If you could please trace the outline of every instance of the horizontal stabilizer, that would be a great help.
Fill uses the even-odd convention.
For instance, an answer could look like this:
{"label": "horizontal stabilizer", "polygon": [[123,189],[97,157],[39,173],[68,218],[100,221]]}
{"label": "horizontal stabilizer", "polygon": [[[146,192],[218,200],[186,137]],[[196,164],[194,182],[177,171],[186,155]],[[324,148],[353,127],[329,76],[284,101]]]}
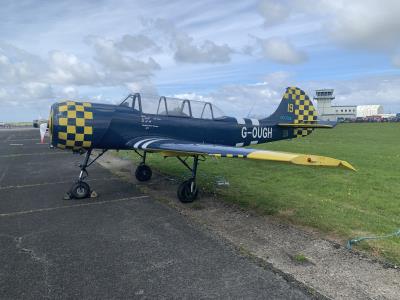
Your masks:
{"label": "horizontal stabilizer", "polygon": [[321,124],[315,123],[317,124],[305,123],[296,123],[298,124],[290,123],[278,123],[278,126],[283,127],[300,128],[325,128],[327,129],[335,127],[333,126],[335,125],[327,124]]}

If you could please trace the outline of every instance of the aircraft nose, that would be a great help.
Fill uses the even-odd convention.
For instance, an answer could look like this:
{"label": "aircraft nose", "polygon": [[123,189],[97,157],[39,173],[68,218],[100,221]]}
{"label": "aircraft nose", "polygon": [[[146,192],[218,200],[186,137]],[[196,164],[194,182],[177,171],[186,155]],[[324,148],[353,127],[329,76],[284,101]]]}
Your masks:
{"label": "aircraft nose", "polygon": [[62,149],[70,149],[75,151],[79,151],[83,149],[88,149],[92,147],[93,137],[93,117],[92,104],[88,102],[82,102],[68,101],[66,102],[57,103],[52,106],[51,115],[51,123],[52,145],[55,147]]}

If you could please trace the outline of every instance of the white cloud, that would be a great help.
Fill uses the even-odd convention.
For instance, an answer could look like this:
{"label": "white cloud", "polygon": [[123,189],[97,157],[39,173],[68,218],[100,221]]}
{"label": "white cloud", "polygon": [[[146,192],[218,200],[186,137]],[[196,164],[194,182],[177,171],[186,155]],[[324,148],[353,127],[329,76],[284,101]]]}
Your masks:
{"label": "white cloud", "polygon": [[75,99],[79,97],[79,93],[77,88],[73,86],[65,86],[61,91],[62,98],[63,97],[69,99]]}
{"label": "white cloud", "polygon": [[160,47],[152,40],[148,37],[142,34],[133,35],[125,34],[120,41],[116,43],[116,47],[117,47],[122,50],[126,51],[135,52],[141,52],[145,50],[149,50],[158,51],[160,50]]}
{"label": "white cloud", "polygon": [[50,83],[57,84],[64,84],[87,85],[95,85],[100,83],[102,79],[100,74],[98,73],[93,65],[86,62],[81,61],[77,56],[60,51],[52,51],[49,55],[49,60],[51,72],[48,75],[48,79]]}
{"label": "white cloud", "polygon": [[142,81],[128,82],[125,84],[128,89],[133,93],[139,93],[153,95],[157,95],[157,89],[153,83],[152,81],[148,80],[140,80]]}
{"label": "white cloud", "polygon": [[[47,84],[39,82],[28,82],[17,86],[12,86],[5,88],[0,88],[0,111],[10,106],[26,109],[37,110],[35,109],[40,108],[49,104],[49,102],[54,96],[53,90],[51,86]],[[12,118],[14,116],[8,116]]]}
{"label": "white cloud", "polygon": [[51,86],[51,85],[45,83],[39,82],[29,82],[22,84],[20,87],[19,93],[23,95],[23,97],[28,98],[26,99],[31,99],[34,101],[37,99],[48,99],[52,97],[53,97],[53,90]]}
{"label": "white cloud", "polygon": [[[273,110],[284,88],[295,78],[300,78],[310,90],[319,87],[334,87],[337,91],[337,101],[381,103],[389,107],[398,107],[396,95],[399,82],[388,76],[368,78],[369,74],[399,74],[393,67],[400,67],[400,2],[393,0],[382,1],[374,0],[317,0],[311,3],[307,0],[251,0],[244,3],[206,1],[194,4],[181,0],[159,4],[143,0],[139,6],[135,1],[124,2],[117,6],[110,0],[105,0],[99,3],[75,3],[71,5],[56,2],[48,5],[5,5],[0,12],[0,34],[5,41],[0,41],[0,115],[8,116],[6,103],[31,108],[22,110],[15,108],[16,115],[27,116],[40,105],[47,110],[49,104],[60,96],[68,98],[102,96],[99,100],[118,99],[129,90],[156,93],[156,85],[164,93],[179,94],[183,91],[196,91],[195,97],[205,97],[240,115],[246,115],[253,102],[257,103],[253,110],[266,115]],[[27,18],[31,20],[29,27],[19,21]],[[86,35],[92,35],[88,43],[81,42]],[[323,78],[325,81],[311,82],[310,78]],[[270,61],[285,65],[279,68]],[[131,19],[133,9],[138,18]],[[286,72],[275,72],[282,67]],[[292,72],[299,72],[303,73],[291,76]],[[344,77],[348,81],[337,81]],[[293,65],[305,62],[302,66]]]}
{"label": "white cloud", "polygon": [[386,107],[385,111],[388,112],[389,107],[396,107],[400,110],[400,79],[396,76],[371,76],[373,77],[362,78],[345,81],[338,81],[330,83],[335,89],[337,103],[344,104],[381,104]]}
{"label": "white cloud", "polygon": [[260,43],[261,49],[263,56],[269,59],[278,63],[287,64],[298,64],[303,62],[307,60],[307,56],[304,52],[297,49],[288,41],[280,38],[274,37],[275,38],[262,39],[258,39],[259,43]]}
{"label": "white cloud", "polygon": [[396,48],[400,43],[400,17],[400,2],[396,0],[387,0],[383,1],[377,0],[358,0],[349,2],[342,0],[340,1],[323,1],[326,7],[332,15],[332,17],[327,25],[330,27],[327,29],[337,41],[344,45],[352,47],[361,48],[365,47],[371,49],[386,50]]}
{"label": "white cloud", "polygon": [[265,81],[252,84],[236,84],[226,85],[221,87],[215,91],[205,94],[196,93],[178,94],[175,95],[176,97],[211,102],[221,109],[226,115],[239,117],[252,116],[263,118],[268,116],[275,111],[281,100],[286,87],[289,86],[292,79],[289,73],[283,72],[274,72],[265,76]]}
{"label": "white cloud", "polygon": [[147,29],[156,33],[161,33],[162,39],[166,39],[166,43],[173,52],[173,55],[176,62],[197,64],[206,63],[212,64],[223,63],[227,63],[231,61],[231,56],[234,52],[234,50],[226,44],[220,45],[210,40],[196,41],[195,38],[184,31],[177,28],[173,22],[163,19],[156,19],[152,20],[144,20],[143,22]]}
{"label": "white cloud", "polygon": [[241,117],[248,116],[267,117],[276,107],[276,106],[280,101],[280,89],[276,89],[264,82],[264,83],[255,84],[231,85],[225,86],[215,92],[211,93],[210,96],[214,99],[214,103],[227,113],[232,115]]}
{"label": "white cloud", "polygon": [[124,80],[124,78],[135,77],[148,77],[152,75],[154,71],[160,69],[159,65],[152,57],[148,57],[147,62],[136,59],[131,56],[125,54],[118,48],[113,40],[92,36],[87,39],[90,45],[94,46],[95,52],[95,59],[108,73],[111,80]]}
{"label": "white cloud", "polygon": [[46,72],[47,68],[45,64],[39,56],[35,56],[12,45],[0,42],[0,83],[8,85],[11,84],[17,84],[29,80],[37,80],[37,75],[41,72]]}
{"label": "white cloud", "polygon": [[[271,26],[283,25],[291,20],[295,23],[300,24],[311,18],[320,22],[324,26],[321,26],[321,34],[329,37],[338,44],[345,47],[388,51],[392,51],[400,45],[400,17],[400,2],[396,0],[354,0],[350,1],[344,0],[319,0],[313,1],[312,6],[308,0],[294,0],[290,1],[272,0],[260,0],[258,8],[258,12],[264,19],[266,25]],[[290,31],[286,34],[290,35]]]}
{"label": "white cloud", "polygon": [[286,20],[290,13],[290,4],[285,1],[261,0],[259,4],[258,8],[261,15],[263,16],[264,20],[264,24],[267,26],[275,25],[283,22]]}
{"label": "white cloud", "polygon": [[392,59],[392,63],[395,67],[400,68],[400,54],[395,54],[397,55],[393,55]]}
{"label": "white cloud", "polygon": [[291,86],[293,81],[293,74],[289,72],[285,71],[277,71],[269,74],[264,77],[264,82],[273,87],[276,89],[281,89],[284,87]]}
{"label": "white cloud", "polygon": [[190,93],[175,94],[171,97],[182,99],[195,100],[197,101],[210,102],[215,100],[209,96],[200,95],[192,92]]}
{"label": "white cloud", "polygon": [[[149,56],[146,61],[140,60],[124,54],[122,49],[117,48],[114,41],[101,38],[95,38],[93,46],[95,51],[94,62],[81,60],[77,55],[57,50],[50,51],[46,61],[40,58],[11,45],[0,43],[0,111],[4,111],[9,106],[20,106],[33,111],[41,110],[45,112],[50,104],[60,98],[78,99],[89,96],[90,87],[102,88],[102,86],[117,87],[123,90],[136,84],[142,86],[141,91],[155,90],[151,79],[153,71],[159,69],[159,65]],[[80,94],[81,86],[85,92]]]}
{"label": "white cloud", "polygon": [[226,115],[239,117],[252,116],[260,118],[266,117],[273,113],[277,108],[285,91],[286,87],[296,85],[306,91],[311,99],[315,90],[321,88],[334,88],[336,99],[334,100],[336,104],[347,105],[378,104],[382,104],[386,112],[400,112],[400,78],[393,76],[375,76],[350,80],[318,81],[310,81],[299,83],[291,74],[284,72],[275,72],[265,76],[265,81],[252,84],[246,84],[226,85],[213,92],[205,94],[194,93],[184,94],[176,94],[177,97],[197,100],[210,101],[224,111]]}
{"label": "white cloud", "polygon": [[222,45],[218,45],[212,41],[206,40],[200,44],[196,45],[193,38],[186,34],[180,34],[176,39],[175,43],[176,47],[176,51],[174,55],[175,60],[179,62],[190,63],[227,63],[231,60],[230,56],[234,51],[226,44]]}

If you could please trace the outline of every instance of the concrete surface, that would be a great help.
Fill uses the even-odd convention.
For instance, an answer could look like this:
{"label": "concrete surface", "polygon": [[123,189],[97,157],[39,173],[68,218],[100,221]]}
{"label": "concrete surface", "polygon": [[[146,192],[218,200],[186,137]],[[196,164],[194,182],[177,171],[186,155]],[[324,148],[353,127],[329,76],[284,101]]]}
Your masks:
{"label": "concrete surface", "polygon": [[[200,194],[200,199],[191,204],[183,204],[176,200],[176,189],[179,181],[153,171],[152,181],[136,184],[147,194],[157,199],[161,199],[166,203],[194,221],[205,226],[215,234],[230,242],[247,255],[261,260],[273,268],[313,289],[327,298],[338,299],[400,299],[400,270],[398,266],[391,266],[365,254],[348,250],[344,247],[345,241],[337,242],[328,240],[315,231],[309,228],[302,228],[285,223],[278,217],[261,215],[215,198],[211,195]],[[123,160],[111,154],[103,157],[100,163],[108,169],[119,176],[134,182],[129,175],[135,168],[131,161]],[[305,259],[301,261],[295,258],[301,254]],[[198,170],[201,175],[201,163]]]}
{"label": "concrete surface", "polygon": [[100,196],[95,199],[80,201],[62,201],[63,195],[78,174],[77,166],[82,157],[51,149],[44,145],[37,144],[39,137],[39,130],[0,130],[0,299],[83,298],[87,299],[138,298],[197,298],[306,299],[314,297],[307,289],[295,282],[289,281],[274,271],[251,260],[201,226],[196,225],[175,210],[142,194],[134,185],[115,177],[112,173],[96,164],[89,169],[91,185]]}

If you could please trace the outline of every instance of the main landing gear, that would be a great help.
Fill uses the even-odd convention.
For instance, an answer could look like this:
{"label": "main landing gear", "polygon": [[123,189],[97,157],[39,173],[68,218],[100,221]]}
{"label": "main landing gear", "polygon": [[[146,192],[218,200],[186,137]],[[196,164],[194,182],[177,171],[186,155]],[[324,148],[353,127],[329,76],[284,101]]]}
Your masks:
{"label": "main landing gear", "polygon": [[65,200],[76,199],[82,199],[86,198],[91,197],[94,192],[90,188],[89,184],[84,181],[88,176],[87,168],[93,164],[96,160],[104,154],[107,150],[104,150],[97,155],[96,158],[89,162],[92,151],[92,149],[89,149],[86,153],[85,158],[83,164],[80,164],[80,168],[81,170],[78,179],[72,186],[70,190],[66,194],[64,198]]}
{"label": "main landing gear", "polygon": [[[198,189],[196,183],[197,165],[198,167],[199,158],[196,154],[193,158],[193,163],[192,167],[183,159],[177,155],[177,159],[187,168],[191,171],[191,178],[185,181],[180,184],[177,191],[177,195],[179,200],[184,203],[188,203],[192,202],[197,198],[198,194]],[[146,160],[146,151],[142,154],[136,151],[137,154],[142,157],[142,161],[137,168],[135,172],[135,176],[137,180],[143,182],[147,181],[151,179],[152,173],[151,168],[145,164]]]}
{"label": "main landing gear", "polygon": [[152,171],[150,167],[145,164],[146,158],[146,152],[142,153],[144,154],[142,156],[138,151],[137,153],[142,157],[142,161],[137,168],[135,172],[135,176],[138,181],[144,182],[150,180],[152,176]]}
{"label": "main landing gear", "polygon": [[197,198],[198,194],[198,189],[196,184],[196,180],[197,168],[199,160],[198,155],[193,156],[193,165],[191,168],[187,163],[185,159],[184,161],[181,157],[177,157],[180,162],[191,171],[192,175],[191,178],[185,181],[180,184],[177,191],[177,195],[179,200],[184,203],[188,203],[192,202]]}

